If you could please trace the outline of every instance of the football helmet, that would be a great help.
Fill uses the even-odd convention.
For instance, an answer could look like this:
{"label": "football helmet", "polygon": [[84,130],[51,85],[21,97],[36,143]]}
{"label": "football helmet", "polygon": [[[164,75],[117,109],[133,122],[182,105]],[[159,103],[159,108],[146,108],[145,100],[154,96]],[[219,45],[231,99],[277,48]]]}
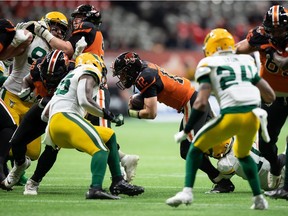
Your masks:
{"label": "football helmet", "polygon": [[225,29],[221,28],[218,28],[214,29],[207,34],[204,40],[204,43],[203,50],[206,57],[215,54],[215,53],[231,51],[234,52],[235,50],[235,42],[233,36]]}
{"label": "football helmet", "polygon": [[84,16],[83,21],[91,22],[92,23],[97,26],[101,26],[99,25],[102,23],[101,19],[101,15],[100,11],[96,10],[94,6],[87,4],[83,4],[79,6],[78,6],[74,12],[72,12],[71,17],[75,18],[76,15],[80,15]]}
{"label": "football helmet", "polygon": [[59,26],[63,35],[63,37],[64,39],[68,30],[68,20],[64,14],[60,12],[56,11],[53,11],[48,13],[43,17],[42,16],[41,21],[44,21],[49,31],[51,31],[51,27],[54,25],[55,25]]}
{"label": "football helmet", "polygon": [[207,151],[206,154],[211,157],[218,159],[219,159],[225,156],[231,149],[235,141],[235,137],[229,138],[231,139],[226,140],[220,144],[215,146]]}
{"label": "football helmet", "polygon": [[271,7],[270,7],[265,16],[263,22],[263,26],[266,34],[270,39],[273,44],[278,48],[282,49],[282,50],[286,48],[286,45],[288,41],[288,12],[283,6],[279,5],[275,5]]}
{"label": "football helmet", "polygon": [[92,65],[98,68],[98,69],[102,74],[103,77],[106,77],[107,73],[107,69],[105,64],[103,60],[98,55],[90,53],[82,53],[82,54],[78,56],[75,60],[75,67],[77,67],[83,65]]}
{"label": "football helmet", "polygon": [[56,88],[59,83],[64,76],[68,73],[69,59],[69,58],[63,51],[59,50],[54,50],[46,55],[43,59],[40,65],[40,76],[44,85],[47,89],[47,90]]}
{"label": "football helmet", "polygon": [[114,78],[116,76],[117,76],[119,80],[116,84],[119,89],[123,90],[126,88],[130,88],[135,82],[137,78],[141,72],[142,65],[142,61],[137,53],[131,52],[125,52],[116,57],[116,58],[112,65],[112,70]]}

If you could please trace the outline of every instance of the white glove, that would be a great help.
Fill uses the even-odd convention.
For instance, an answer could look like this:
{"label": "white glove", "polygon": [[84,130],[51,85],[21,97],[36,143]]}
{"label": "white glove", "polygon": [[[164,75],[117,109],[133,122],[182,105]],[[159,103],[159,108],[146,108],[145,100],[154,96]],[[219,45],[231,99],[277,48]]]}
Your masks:
{"label": "white glove", "polygon": [[86,47],[87,45],[86,40],[85,42],[85,38],[83,35],[80,40],[76,43],[75,51],[73,55],[72,59],[76,59],[83,51]]}
{"label": "white glove", "polygon": [[36,22],[34,21],[30,21],[26,22],[21,22],[16,25],[16,30],[20,30],[27,29],[27,27],[34,24]]}
{"label": "white glove", "polygon": [[284,71],[288,69],[288,58],[286,57],[284,57],[280,55],[276,52],[273,55],[273,60],[277,65],[279,67],[283,70],[284,70]]}
{"label": "white glove", "polygon": [[22,89],[20,93],[18,93],[18,97],[23,101],[28,102],[35,102],[37,100],[33,91],[31,93],[31,90],[29,86],[28,88]]}
{"label": "white glove", "polygon": [[54,37],[46,27],[39,22],[34,22],[34,31],[37,36],[41,37],[47,41],[49,43]]}
{"label": "white glove", "polygon": [[179,132],[174,135],[174,140],[177,142],[175,143],[179,143],[184,140],[187,139],[188,134],[185,133],[183,129],[182,131]]}
{"label": "white glove", "polygon": [[30,32],[29,31],[26,35],[24,32],[24,30],[16,30],[15,36],[14,37],[11,43],[12,46],[16,48],[17,47],[22,43],[27,40],[31,35],[32,37],[32,33]]}

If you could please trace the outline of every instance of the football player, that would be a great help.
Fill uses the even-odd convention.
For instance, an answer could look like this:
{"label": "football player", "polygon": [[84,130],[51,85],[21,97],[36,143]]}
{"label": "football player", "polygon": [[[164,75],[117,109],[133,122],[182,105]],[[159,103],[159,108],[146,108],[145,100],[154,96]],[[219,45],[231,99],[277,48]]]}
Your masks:
{"label": "football player", "polygon": [[[132,117],[142,119],[155,119],[157,115],[157,102],[160,102],[175,109],[180,113],[183,113],[183,118],[180,127],[180,131],[184,128],[186,124],[194,102],[197,96],[197,92],[188,79],[170,74],[156,64],[143,60],[141,60],[138,54],[134,52],[124,52],[116,57],[115,61],[112,65],[113,75],[120,80],[115,84],[122,90],[129,88],[133,85],[139,90],[144,99],[144,106],[141,110],[136,110],[131,107],[128,111],[129,116]],[[222,178],[222,177],[217,169],[213,167],[208,157],[203,162],[201,169],[203,171],[207,174],[212,182],[216,184],[211,192],[225,193],[234,191],[234,186],[230,180]],[[193,132],[196,133],[212,116],[210,105],[205,111],[205,113],[193,128]],[[185,159],[193,137],[192,130],[187,138],[188,139],[181,142],[180,149],[181,158]]]}
{"label": "football player", "polygon": [[[92,182],[89,190],[86,194],[86,199],[119,199],[118,194],[122,193],[131,196],[140,194],[144,192],[144,188],[127,183],[123,178],[121,173],[115,132],[111,129],[107,127],[98,126],[94,126],[88,121],[83,118],[87,112],[93,115],[100,116],[113,122],[120,125],[123,124],[123,120],[106,109],[101,107],[93,100],[101,84],[102,74],[106,75],[106,68],[103,61],[99,56],[89,53],[84,53],[77,57],[75,62],[76,68],[67,75],[61,82],[57,88],[54,95],[51,100],[45,108],[43,112],[43,117],[50,118],[47,126],[44,141],[47,145],[51,145],[54,149],[56,145],[62,148],[73,148],[87,153],[92,156],[91,162]],[[113,178],[110,188],[111,195],[102,189],[102,185],[106,169],[107,161]]]}
{"label": "football player", "polygon": [[[49,53],[44,57],[40,58],[33,62],[30,69],[30,73],[24,77],[21,91],[18,95],[21,100],[26,101],[34,101],[35,103],[28,111],[25,115],[19,126],[13,135],[9,143],[12,148],[13,157],[16,165],[13,168],[9,174],[7,180],[10,184],[3,182],[4,186],[3,189],[11,189],[14,184],[17,183],[23,173],[15,173],[15,169],[21,161],[25,161],[25,156],[27,149],[27,144],[44,134],[47,124],[41,120],[41,114],[45,106],[49,101],[53,95],[56,88],[60,81],[68,72],[69,61],[67,55],[62,51],[56,50]],[[47,146],[38,160],[45,160],[47,154],[55,156],[54,160],[56,161],[57,151]],[[53,165],[52,160],[46,160],[47,167]],[[42,169],[38,169],[38,172],[46,172]]]}
{"label": "football player", "polygon": [[[24,101],[20,99],[18,94],[21,92],[23,79],[30,71],[30,67],[34,60],[45,56],[52,48],[40,37],[34,36],[32,43],[26,48],[24,53],[18,56],[14,57],[13,64],[13,68],[11,73],[5,81],[1,90],[1,97],[6,104],[17,125],[19,125],[22,120],[24,116],[34,103],[29,101]],[[46,25],[55,36],[63,38],[68,28],[68,20],[62,13],[58,12],[49,12],[42,18],[42,22]],[[39,138],[30,143],[27,147],[27,154],[32,160],[36,160],[39,157],[41,144],[40,143],[41,139]]]}
{"label": "football player", "polygon": [[31,43],[32,39],[32,35],[29,31],[25,30],[20,30],[16,29],[14,25],[10,20],[2,18],[1,20],[0,18],[0,58],[1,60],[5,60],[19,55],[19,54],[23,53],[27,46]]}
{"label": "football player", "polygon": [[[87,4],[83,4],[78,6],[75,11],[71,14],[72,18],[72,34],[70,38],[66,41],[65,41],[53,36],[46,28],[46,27],[38,23],[35,23],[35,28],[34,30],[36,34],[44,38],[53,48],[63,50],[70,58],[75,59],[75,58],[80,50],[76,49],[76,43],[84,36],[87,45],[83,51],[83,53],[88,52],[93,53],[99,56],[104,60],[104,43],[103,36],[100,30],[100,26],[102,22],[101,17],[101,13],[94,6]],[[126,180],[129,182],[133,179],[139,158],[139,155],[129,155],[124,153],[119,149],[121,164],[124,168],[127,176]],[[102,86],[98,93],[97,97],[94,98],[101,107],[109,109],[110,103],[110,93],[107,84],[104,86]],[[111,123],[105,119],[94,116],[89,114],[86,118],[96,125],[107,127],[111,127]]]}
{"label": "football player", "polygon": [[[288,18],[288,10],[280,5],[273,5],[267,12],[263,20],[263,24],[249,31],[246,38],[237,44],[237,53],[248,53],[259,50],[261,63],[260,74],[272,87],[276,94],[276,99],[273,104],[261,103],[261,107],[268,112],[268,129],[271,139],[268,143],[263,140],[261,136],[259,136],[259,149],[261,153],[270,163],[271,169],[268,177],[268,181],[271,188],[277,188],[280,182],[281,173],[280,160],[278,156],[278,149],[276,144],[282,127],[286,121],[288,114],[288,79],[287,75],[288,69]],[[279,188],[269,194],[274,197],[288,199],[288,172],[286,168],[286,183],[283,188]]]}
{"label": "football player", "polygon": [[200,166],[205,152],[213,147],[234,136],[236,137],[237,141],[233,146],[233,150],[241,165],[251,188],[253,195],[253,203],[250,209],[256,209],[263,210],[268,208],[268,203],[262,195],[256,163],[249,154],[261,122],[263,136],[265,140],[269,141],[269,134],[267,134],[267,113],[258,107],[261,101],[261,96],[266,103],[272,103],[275,99],[275,95],[273,90],[265,80],[259,77],[257,68],[254,59],[249,55],[236,55],[234,38],[226,29],[218,28],[208,33],[204,40],[204,45],[203,49],[206,57],[201,60],[196,69],[195,78],[200,84],[197,98],[193,105],[189,119],[184,129],[175,135],[175,140],[178,142],[186,138],[198,119],[205,115],[206,108],[209,104],[208,100],[212,91],[215,95],[220,106],[220,115],[208,122],[198,131],[193,140],[188,152],[186,162],[186,172],[184,188],[174,196],[166,200],[166,204],[170,206],[176,207],[182,204],[190,205],[193,200],[193,194],[192,192],[196,177],[196,173]]}

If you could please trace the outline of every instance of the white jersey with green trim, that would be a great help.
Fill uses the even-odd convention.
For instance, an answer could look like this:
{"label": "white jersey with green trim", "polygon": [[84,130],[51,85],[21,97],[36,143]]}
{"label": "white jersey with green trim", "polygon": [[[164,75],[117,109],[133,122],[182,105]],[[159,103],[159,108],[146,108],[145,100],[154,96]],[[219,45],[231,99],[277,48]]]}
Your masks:
{"label": "white jersey with green trim", "polygon": [[[78,114],[83,117],[87,114],[85,109],[79,105],[77,97],[77,89],[80,77],[85,74],[90,75],[94,77],[98,77],[97,79],[101,80],[102,75],[100,71],[95,66],[89,65],[83,65],[76,68],[72,71],[67,74],[61,81],[58,86],[50,102],[49,117],[50,118],[55,114],[61,112],[66,112]],[[96,85],[93,90],[93,97],[96,96],[99,89],[99,85]]]}
{"label": "white jersey with green trim", "polygon": [[213,91],[220,105],[220,109],[250,105],[259,105],[261,100],[260,93],[257,87],[251,84],[259,79],[258,71],[253,58],[249,55],[238,55],[230,53],[231,54],[223,54],[215,56],[210,56],[205,58],[200,61],[197,67],[195,75],[196,80],[199,81],[199,78],[209,74],[210,82],[211,82]]}
{"label": "white jersey with green trim", "polygon": [[40,37],[36,36],[35,36],[32,42],[21,55],[14,57],[13,64],[13,68],[11,73],[3,85],[8,91],[12,93],[17,95],[21,90],[23,79],[30,71],[30,66],[32,65],[33,61],[44,56],[49,52],[51,51],[51,48],[45,40]]}

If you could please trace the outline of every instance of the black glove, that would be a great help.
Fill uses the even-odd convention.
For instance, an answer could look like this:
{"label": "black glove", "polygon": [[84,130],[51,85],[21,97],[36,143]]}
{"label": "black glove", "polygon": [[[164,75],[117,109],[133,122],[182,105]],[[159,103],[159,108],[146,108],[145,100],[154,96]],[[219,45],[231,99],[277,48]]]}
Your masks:
{"label": "black glove", "polygon": [[269,47],[265,49],[266,57],[268,59],[273,59],[273,56],[276,51],[274,48],[270,47]]}
{"label": "black glove", "polygon": [[123,125],[124,123],[124,118],[122,114],[118,114],[120,115],[116,115],[112,122],[115,123],[115,126],[118,127]]}
{"label": "black glove", "polygon": [[104,114],[103,118],[108,120],[112,122],[115,117],[115,115],[110,111],[104,108],[102,109],[103,113],[103,116]]}
{"label": "black glove", "polygon": [[110,111],[104,108],[102,110],[104,115],[103,118],[116,124],[115,126],[118,126],[116,127],[123,125],[124,123],[124,118],[122,114],[116,115],[116,116]]}

